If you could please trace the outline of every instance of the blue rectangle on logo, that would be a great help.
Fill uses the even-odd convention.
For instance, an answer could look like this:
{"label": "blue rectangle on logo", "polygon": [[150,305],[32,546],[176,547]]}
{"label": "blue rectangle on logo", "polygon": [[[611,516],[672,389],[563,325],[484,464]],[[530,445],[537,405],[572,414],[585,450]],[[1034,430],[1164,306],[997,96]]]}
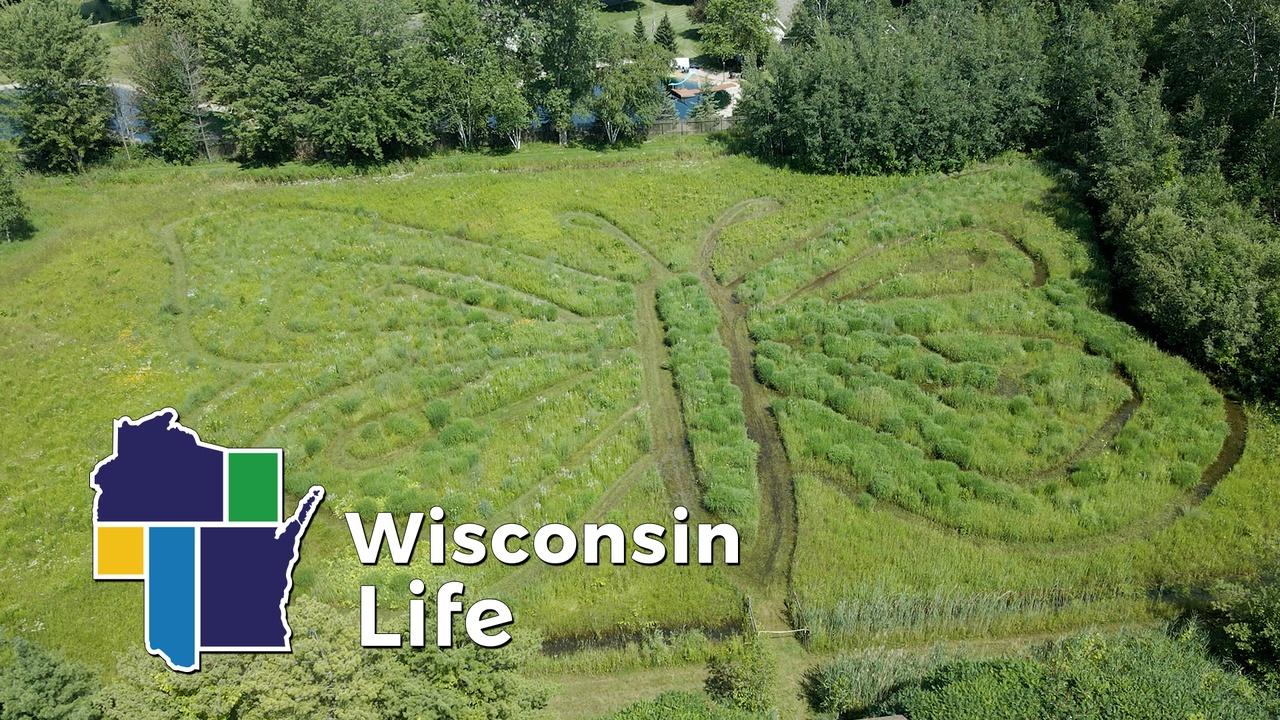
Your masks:
{"label": "blue rectangle on logo", "polygon": [[151,527],[148,531],[148,554],[146,578],[147,625],[147,643],[149,651],[162,654],[174,668],[188,670],[197,668],[196,609],[196,533],[194,527]]}

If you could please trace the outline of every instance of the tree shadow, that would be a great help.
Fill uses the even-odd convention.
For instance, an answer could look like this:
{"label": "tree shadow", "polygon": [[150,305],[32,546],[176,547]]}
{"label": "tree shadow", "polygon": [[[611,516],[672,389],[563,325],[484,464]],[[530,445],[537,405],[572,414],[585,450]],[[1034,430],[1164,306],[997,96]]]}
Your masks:
{"label": "tree shadow", "polygon": [[1031,206],[1031,210],[1049,216],[1060,229],[1080,239],[1088,255],[1088,269],[1076,278],[1086,289],[1095,300],[1107,305],[1111,304],[1113,288],[1110,276],[1110,264],[1103,251],[1093,215],[1088,207],[1079,176],[1074,170],[1060,163],[1042,156],[1035,159],[1037,164],[1053,181],[1049,189]]}
{"label": "tree shadow", "polygon": [[21,242],[29,239],[34,235],[36,228],[34,224],[26,217],[21,217],[14,224],[7,228],[0,227],[0,244],[6,241],[11,242]]}
{"label": "tree shadow", "polygon": [[702,38],[701,29],[695,26],[696,27],[690,27],[683,30],[678,33],[678,37],[694,42],[700,42]]}

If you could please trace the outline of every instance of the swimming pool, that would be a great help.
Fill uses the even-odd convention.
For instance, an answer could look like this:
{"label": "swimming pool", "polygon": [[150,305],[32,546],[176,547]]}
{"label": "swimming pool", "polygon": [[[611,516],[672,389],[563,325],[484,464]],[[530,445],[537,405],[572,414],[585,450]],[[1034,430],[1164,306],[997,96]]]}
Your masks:
{"label": "swimming pool", "polygon": [[[702,99],[701,95],[688,98],[675,98],[674,103],[678,119],[686,119]],[[669,88],[678,88],[699,89],[702,82],[692,73],[688,73],[683,78],[668,77],[667,84]]]}

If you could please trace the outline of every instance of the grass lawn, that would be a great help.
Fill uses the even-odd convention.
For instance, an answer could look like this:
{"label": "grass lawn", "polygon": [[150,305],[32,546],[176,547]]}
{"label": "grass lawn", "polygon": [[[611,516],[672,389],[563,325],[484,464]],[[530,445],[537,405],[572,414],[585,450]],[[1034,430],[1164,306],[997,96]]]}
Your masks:
{"label": "grass lawn", "polygon": [[[540,632],[550,653],[529,670],[564,687],[553,707],[578,718],[666,688],[696,688],[713,639],[751,624],[763,630],[809,629],[808,644],[778,639],[787,703],[804,662],[844,648],[974,637],[1016,638],[1095,624],[1148,621],[1166,611],[1148,599],[1160,590],[1246,570],[1262,540],[1280,530],[1273,468],[1280,427],[1264,410],[1229,405],[1205,377],[1096,308],[1099,278],[1084,216],[1037,163],[1015,155],[950,177],[813,177],[761,165],[697,138],[675,137],[609,152],[535,144],[514,155],[445,155],[370,175],[305,165],[245,170],[230,164],[102,168],[80,177],[27,177],[21,186],[38,229],[32,240],[0,247],[0,547],[0,624],[109,675],[118,651],[142,641],[142,588],[91,581],[88,472],[111,450],[111,420],[171,406],[209,442],[285,448],[288,506],[313,483],[329,491],[295,574],[295,589],[349,618],[362,584],[377,584],[384,611],[402,614],[410,578],[465,580],[469,596],[499,596],[514,607],[517,632]],[[665,522],[676,503],[700,509],[746,447],[757,471],[733,475],[759,517],[739,567],[430,566],[421,552],[410,567],[360,565],[340,513],[406,512],[444,506],[450,523]],[[692,343],[674,362],[667,335]]]}
{"label": "grass lawn", "polygon": [[698,30],[687,15],[693,2],[683,2],[679,0],[630,0],[605,5],[601,10],[601,16],[606,26],[628,36],[632,34],[637,13],[642,17],[648,36],[652,39],[655,30],[663,15],[668,15],[677,38],[677,48],[679,56],[693,58],[701,54],[701,46],[698,36]]}
{"label": "grass lawn", "polygon": [[108,47],[107,68],[107,78],[113,81],[130,82],[133,69],[133,63],[130,53],[129,45],[136,30],[136,25],[129,22],[118,22],[97,23],[90,26],[90,31],[96,33],[103,38]]}

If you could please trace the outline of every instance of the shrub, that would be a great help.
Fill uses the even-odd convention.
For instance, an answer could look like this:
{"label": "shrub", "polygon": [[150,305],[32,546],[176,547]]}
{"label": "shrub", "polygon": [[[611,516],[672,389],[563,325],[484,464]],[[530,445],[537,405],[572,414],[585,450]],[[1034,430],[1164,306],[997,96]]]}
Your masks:
{"label": "shrub", "polygon": [[1215,587],[1210,621],[1220,647],[1245,670],[1255,676],[1263,687],[1274,695],[1280,695],[1280,587],[1269,577],[1280,570],[1280,562],[1273,558],[1265,569],[1266,576],[1252,582],[1222,582]]}
{"label": "shrub", "polygon": [[387,720],[405,720],[423,717],[424,708],[431,708],[431,717],[447,720],[471,720],[475,718],[524,718],[545,704],[546,692],[537,682],[515,677],[516,669],[529,662],[537,651],[537,642],[527,635],[499,649],[482,649],[464,640],[448,652],[421,653],[407,648],[361,653],[354,624],[346,618],[334,618],[333,611],[304,595],[293,600],[289,612],[294,633],[292,653],[205,656],[201,673],[171,674],[138,647],[120,656],[115,681],[105,689],[106,716],[114,720],[168,720],[172,718],[270,718],[274,720],[306,720],[319,717],[383,718]]}
{"label": "shrub", "polygon": [[1174,464],[1171,470],[1170,477],[1171,481],[1176,485],[1183,488],[1189,488],[1196,484],[1200,479],[1201,473],[1195,464],[1184,461],[1180,461]]}
{"label": "shrub", "polygon": [[17,165],[8,154],[0,150],[0,238],[7,243],[25,238],[31,230],[27,207],[20,195],[17,186]]}
{"label": "shrub", "polygon": [[879,708],[883,712],[901,712],[916,720],[956,720],[1002,718],[1022,720],[1053,717],[1096,718],[1130,717],[1159,718],[1218,717],[1262,719],[1269,716],[1257,690],[1244,676],[1221,668],[1208,656],[1203,636],[1195,628],[1173,635],[1153,631],[1115,634],[1086,633],[1044,646],[1030,658],[951,663],[893,693]]}
{"label": "shrub", "polygon": [[440,433],[440,441],[447,447],[453,447],[473,442],[481,438],[484,433],[484,428],[468,418],[460,418],[446,426]]}
{"label": "shrub", "polygon": [[425,410],[425,414],[429,423],[434,429],[438,430],[444,427],[449,421],[451,414],[451,406],[447,401],[440,399],[436,399],[429,402]]}
{"label": "shrub", "polygon": [[0,718],[32,720],[93,720],[102,717],[94,702],[98,687],[88,671],[65,661],[20,638],[11,638],[0,631]]}
{"label": "shrub", "polygon": [[636,703],[608,716],[603,720],[753,720],[759,716],[754,713],[724,706],[711,700],[701,693],[671,691],[662,694],[651,700]]}
{"label": "shrub", "polygon": [[708,660],[708,676],[705,683],[705,690],[710,697],[738,709],[754,712],[762,712],[773,706],[772,692],[776,677],[776,664],[757,638],[745,639],[735,638]]}
{"label": "shrub", "polygon": [[814,712],[833,714],[842,717],[862,717],[896,687],[904,683],[917,680],[941,663],[942,658],[936,653],[922,655],[878,648],[843,655],[829,662],[813,666],[805,673],[801,681],[802,694]]}

